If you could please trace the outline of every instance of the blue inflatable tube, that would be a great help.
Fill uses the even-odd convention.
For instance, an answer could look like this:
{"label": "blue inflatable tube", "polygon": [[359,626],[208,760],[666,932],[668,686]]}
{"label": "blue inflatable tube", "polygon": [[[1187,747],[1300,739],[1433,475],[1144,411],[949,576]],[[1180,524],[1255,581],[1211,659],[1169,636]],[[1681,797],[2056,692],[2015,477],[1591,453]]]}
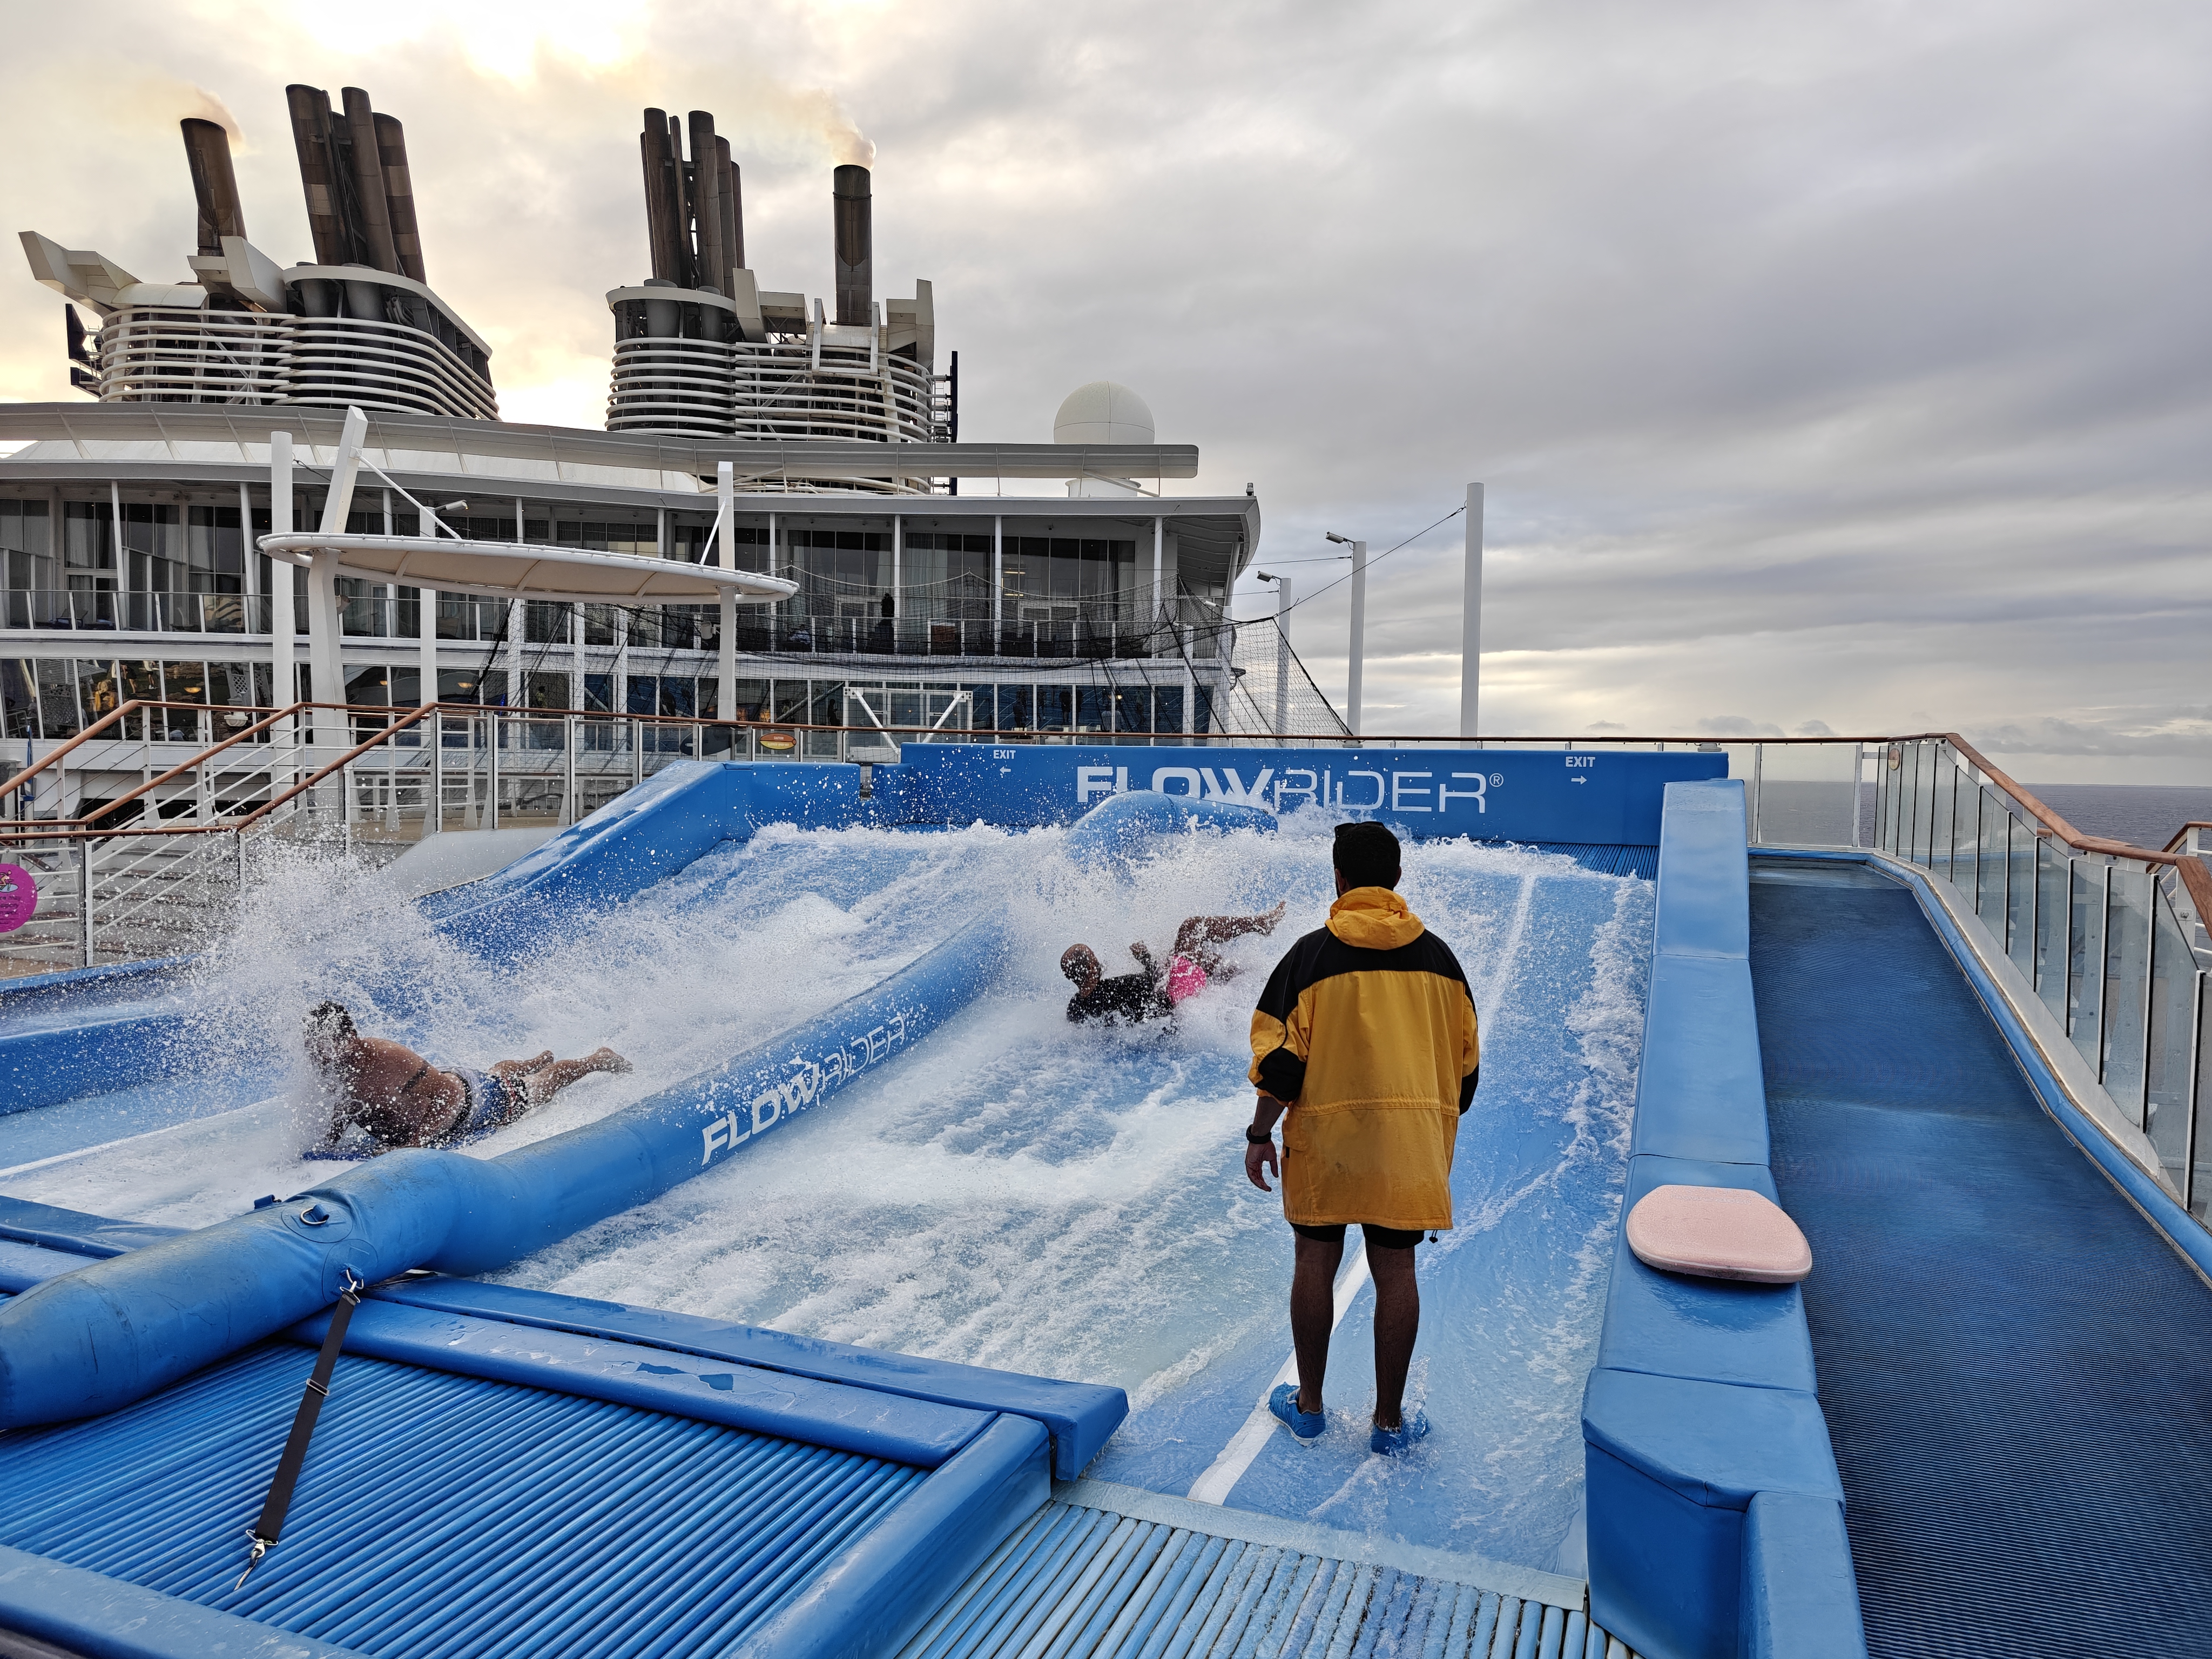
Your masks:
{"label": "blue inflatable tube", "polygon": [[74,1419],[114,1410],[329,1306],[349,1275],[371,1284],[422,1266],[456,1274],[480,1273],[528,1255],[599,1220],[650,1200],[830,1097],[862,1073],[890,1061],[974,1000],[998,975],[1008,943],[1002,922],[980,921],[870,991],[740,1056],[601,1120],[490,1160],[423,1149],[393,1152],[277,1205],[53,1278],[0,1306],[0,1430]]}

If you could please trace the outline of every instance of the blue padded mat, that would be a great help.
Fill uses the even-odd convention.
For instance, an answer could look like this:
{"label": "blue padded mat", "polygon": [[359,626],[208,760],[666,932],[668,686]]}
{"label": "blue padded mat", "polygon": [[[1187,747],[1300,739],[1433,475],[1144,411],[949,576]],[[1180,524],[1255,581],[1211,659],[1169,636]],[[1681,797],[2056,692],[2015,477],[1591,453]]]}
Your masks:
{"label": "blue padded mat", "polygon": [[1805,1296],[1824,1406],[1837,1449],[1869,1646],[1875,1656],[2206,1652],[2212,1632],[2212,1291],[2042,1109],[1970,985],[1906,890],[1849,867],[1824,880],[1799,866],[1751,886],[1752,955],[1778,1191],[1815,1252]]}

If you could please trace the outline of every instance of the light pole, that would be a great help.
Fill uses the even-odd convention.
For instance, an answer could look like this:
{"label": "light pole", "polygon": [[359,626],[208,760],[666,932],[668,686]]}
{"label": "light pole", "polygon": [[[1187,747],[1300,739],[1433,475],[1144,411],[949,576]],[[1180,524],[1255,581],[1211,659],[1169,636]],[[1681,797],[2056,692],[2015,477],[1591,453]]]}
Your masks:
{"label": "light pole", "polygon": [[1277,599],[1276,621],[1278,634],[1274,720],[1274,733],[1279,737],[1286,736],[1288,728],[1290,650],[1287,636],[1287,615],[1291,606],[1291,580],[1286,576],[1279,576],[1262,571],[1254,572],[1260,580],[1274,584]]}
{"label": "light pole", "polygon": [[1485,491],[1483,483],[1471,483],[1467,486],[1463,605],[1461,737],[1472,739],[1477,736],[1481,629]]}
{"label": "light pole", "polygon": [[1360,732],[1364,662],[1364,633],[1367,544],[1330,532],[1326,533],[1328,542],[1350,547],[1352,562],[1349,654],[1346,688],[1346,724],[1355,738]]}

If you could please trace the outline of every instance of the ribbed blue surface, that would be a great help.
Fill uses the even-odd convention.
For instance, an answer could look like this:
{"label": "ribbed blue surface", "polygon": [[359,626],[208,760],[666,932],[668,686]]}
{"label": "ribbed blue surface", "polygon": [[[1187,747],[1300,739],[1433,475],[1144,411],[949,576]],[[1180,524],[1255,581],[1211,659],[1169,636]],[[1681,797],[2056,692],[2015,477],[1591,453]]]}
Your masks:
{"label": "ribbed blue surface", "polygon": [[1752,958],[1779,1197],[1808,1236],[1816,1264],[1804,1291],[1824,1408],[1839,1459],[1869,1645],[1875,1656],[2075,1655],[2113,1650],[2115,1619],[2124,1620],[2130,1652],[2205,1652],[2212,1588],[2212,1291],[2039,1107],[2009,1050],[1906,890],[1792,866],[1786,882],[1753,882]]}
{"label": "ribbed blue surface", "polygon": [[1577,1613],[1398,1571],[1231,1539],[1057,1501],[1046,1506],[1003,1545],[902,1650],[899,1659],[1622,1659],[1627,1651]]}
{"label": "ribbed blue surface", "polygon": [[441,1659],[475,1655],[663,1656],[720,1654],[797,1594],[828,1559],[880,1519],[926,1472],[908,1467],[599,1401],[366,1359],[342,1358],[281,1543],[237,1593],[246,1529],[258,1513],[313,1360],[305,1347],[276,1343],[258,1347],[125,1411],[82,1423],[0,1435],[0,1543],[373,1655]]}
{"label": "ribbed blue surface", "polygon": [[1639,877],[1649,881],[1656,879],[1658,849],[1656,846],[1601,843],[1534,842],[1534,850],[1567,856],[1595,873]]}

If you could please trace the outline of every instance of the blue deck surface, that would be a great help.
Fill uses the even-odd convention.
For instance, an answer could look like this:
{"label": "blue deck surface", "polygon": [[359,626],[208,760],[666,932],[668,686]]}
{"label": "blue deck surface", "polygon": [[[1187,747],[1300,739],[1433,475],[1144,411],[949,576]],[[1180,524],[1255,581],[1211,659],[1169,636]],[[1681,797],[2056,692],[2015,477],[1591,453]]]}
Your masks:
{"label": "blue deck surface", "polygon": [[2205,1652],[2212,1554],[2212,1291],[2039,1107],[2009,1049],[1907,890],[1856,866],[1753,866],[1752,957],[1778,1194],[1809,1237],[1816,1266],[1804,1289],[1823,1406],[1836,1447],[1869,1648],[1875,1656],[2076,1655],[2100,1651]]}
{"label": "blue deck surface", "polygon": [[0,1436],[0,1544],[368,1655],[720,1655],[795,1600],[839,1549],[881,1520],[927,1473],[909,1466],[594,1400],[349,1356],[342,1358],[281,1545],[238,1590],[246,1540],[298,1402],[308,1356],[284,1341],[260,1345],[141,1404],[100,1419]]}

